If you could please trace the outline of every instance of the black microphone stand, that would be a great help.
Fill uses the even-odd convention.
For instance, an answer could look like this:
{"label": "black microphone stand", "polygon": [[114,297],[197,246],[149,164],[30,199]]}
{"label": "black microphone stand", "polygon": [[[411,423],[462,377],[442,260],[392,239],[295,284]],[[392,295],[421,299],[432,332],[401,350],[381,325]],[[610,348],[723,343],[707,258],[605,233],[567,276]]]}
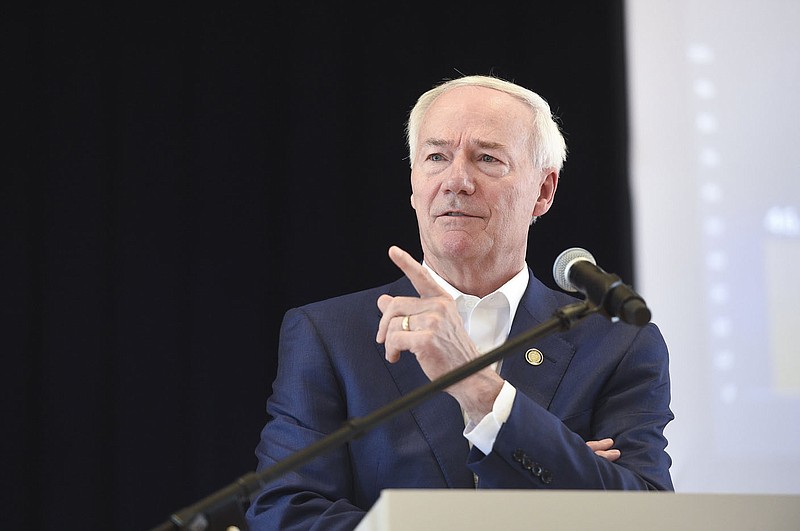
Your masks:
{"label": "black microphone stand", "polygon": [[397,414],[421,403],[437,392],[441,391],[510,354],[533,340],[557,331],[565,331],[590,314],[600,311],[599,307],[587,301],[567,305],[557,310],[550,319],[531,329],[508,340],[502,345],[434,380],[365,416],[347,420],[341,428],[270,467],[257,472],[245,474],[229,485],[194,504],[172,514],[168,520],[150,531],[170,531],[184,529],[195,531],[224,531],[232,528],[247,529],[244,512],[252,496],[257,493],[261,486],[294,469],[338,445],[356,438],[380,423]]}

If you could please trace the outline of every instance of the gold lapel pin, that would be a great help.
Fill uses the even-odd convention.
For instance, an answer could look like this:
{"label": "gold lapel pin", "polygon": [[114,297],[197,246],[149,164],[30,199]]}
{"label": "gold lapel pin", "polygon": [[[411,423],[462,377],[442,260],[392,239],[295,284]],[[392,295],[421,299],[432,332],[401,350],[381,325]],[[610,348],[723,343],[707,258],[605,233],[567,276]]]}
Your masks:
{"label": "gold lapel pin", "polygon": [[537,349],[533,348],[526,351],[525,356],[526,361],[531,365],[536,366],[540,365],[543,361],[544,357],[541,351]]}

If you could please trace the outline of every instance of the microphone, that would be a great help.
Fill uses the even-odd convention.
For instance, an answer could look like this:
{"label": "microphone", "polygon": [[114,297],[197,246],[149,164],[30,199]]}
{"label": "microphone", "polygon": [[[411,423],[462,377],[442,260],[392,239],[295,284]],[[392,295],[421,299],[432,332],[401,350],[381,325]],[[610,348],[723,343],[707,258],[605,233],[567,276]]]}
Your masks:
{"label": "microphone", "polygon": [[642,327],[651,320],[651,313],[642,297],[637,294],[631,287],[623,283],[619,276],[607,273],[597,265],[593,256],[587,250],[577,247],[573,247],[562,252],[556,259],[553,266],[553,274],[556,284],[565,291],[572,292],[580,292],[585,295],[588,301],[598,307],[610,317],[617,317],[627,323]]}

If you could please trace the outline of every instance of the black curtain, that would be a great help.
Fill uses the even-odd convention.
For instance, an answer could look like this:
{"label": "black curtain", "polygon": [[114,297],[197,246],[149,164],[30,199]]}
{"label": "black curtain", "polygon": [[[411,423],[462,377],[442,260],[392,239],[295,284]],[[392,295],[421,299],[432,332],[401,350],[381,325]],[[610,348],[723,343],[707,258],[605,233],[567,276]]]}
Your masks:
{"label": "black curtain", "polygon": [[399,4],[386,13],[376,5],[250,2],[211,6],[190,3],[91,7],[46,2],[5,11],[1,24],[5,143],[2,172],[2,344],[4,529],[146,529],[255,468],[254,454],[275,369],[278,326],[288,307],[393,280],[399,275],[385,253],[395,243],[420,257],[402,126],[417,96],[444,78],[487,72],[520,82],[545,96],[561,119],[570,151],[553,209],[532,228],[528,261],[538,276],[552,286],[551,266],[559,251],[575,245],[589,249],[601,265],[633,283],[628,185],[622,1],[534,2],[482,6],[429,4],[422,9]]}

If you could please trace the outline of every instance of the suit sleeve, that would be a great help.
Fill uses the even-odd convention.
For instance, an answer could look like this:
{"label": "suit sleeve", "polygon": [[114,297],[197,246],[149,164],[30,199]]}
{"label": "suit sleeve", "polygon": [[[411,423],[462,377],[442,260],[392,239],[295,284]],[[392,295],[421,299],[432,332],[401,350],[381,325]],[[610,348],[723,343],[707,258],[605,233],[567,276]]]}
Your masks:
{"label": "suit sleeve", "polygon": [[[337,377],[324,343],[314,324],[302,310],[295,309],[287,312],[281,327],[278,373],[273,386],[273,392],[267,403],[267,412],[271,418],[262,431],[260,441],[256,449],[259,471],[272,466],[319,440],[342,426],[347,416]],[[353,480],[347,446],[339,445],[321,456],[267,484],[252,501],[247,513],[248,526],[253,531],[280,530],[352,530],[364,516],[364,511],[351,504]]]}
{"label": "suit sleeve", "polygon": [[[673,490],[669,472],[671,461],[665,450],[667,442],[662,430],[673,417],[669,407],[670,391],[667,348],[656,326],[650,323],[637,333],[604,384],[599,395],[593,398],[586,433],[582,436],[571,430],[566,423],[523,393],[517,392],[510,416],[499,432],[491,453],[487,456],[473,447],[468,465],[480,478],[479,487],[486,488],[611,489],[618,490]],[[621,453],[620,459],[613,463],[595,455],[585,444],[585,440],[598,440],[610,436]]]}

